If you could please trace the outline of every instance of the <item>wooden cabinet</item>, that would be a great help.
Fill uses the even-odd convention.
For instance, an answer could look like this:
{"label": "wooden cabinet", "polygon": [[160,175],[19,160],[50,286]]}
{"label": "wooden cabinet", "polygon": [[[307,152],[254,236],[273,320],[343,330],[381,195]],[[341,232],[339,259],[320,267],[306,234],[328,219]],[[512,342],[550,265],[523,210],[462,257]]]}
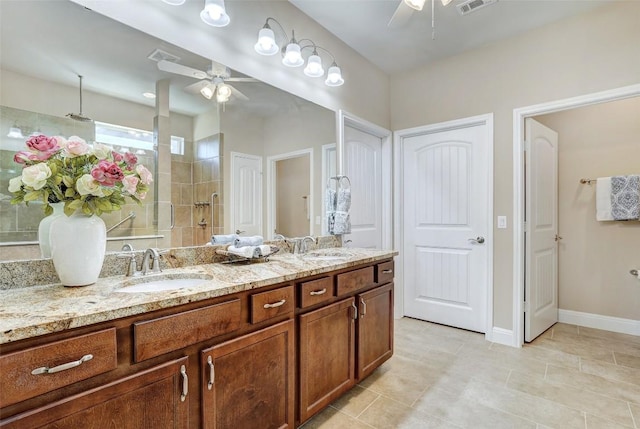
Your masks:
{"label": "wooden cabinet", "polygon": [[324,273],[258,289],[249,290],[57,333],[5,345],[0,356],[0,428],[118,428],[293,429],[337,399],[391,356],[393,351],[393,260],[360,264],[350,269]]}
{"label": "wooden cabinet", "polygon": [[189,395],[185,388],[187,357],[166,363],[87,391],[55,402],[23,414],[2,420],[0,426],[7,429],[25,429],[38,428],[73,429],[82,428],[86,429],[111,427],[121,429],[162,428],[185,429],[189,428]]}
{"label": "wooden cabinet", "polygon": [[208,429],[240,429],[245,428],[278,429],[293,428],[295,420],[294,409],[295,348],[294,331],[294,321],[290,320],[212,347],[201,352],[202,380],[202,400],[203,428]]}
{"label": "wooden cabinet", "polygon": [[299,405],[300,421],[304,422],[313,415],[327,406],[353,386],[355,379],[355,318],[357,314],[354,298],[349,298],[299,316]]}
{"label": "wooden cabinet", "polygon": [[359,315],[357,323],[357,349],[358,353],[356,377],[360,380],[367,376],[375,369],[392,356],[393,352],[393,284],[389,284],[374,289],[357,295],[356,299],[358,303]]}

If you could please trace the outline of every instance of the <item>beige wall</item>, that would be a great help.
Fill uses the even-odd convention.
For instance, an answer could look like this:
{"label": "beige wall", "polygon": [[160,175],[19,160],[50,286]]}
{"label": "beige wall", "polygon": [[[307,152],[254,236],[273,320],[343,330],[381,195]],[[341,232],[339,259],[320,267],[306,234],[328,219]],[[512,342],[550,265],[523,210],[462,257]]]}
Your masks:
{"label": "beige wall", "polygon": [[592,12],[555,23],[507,40],[432,64],[416,70],[391,77],[391,128],[396,130],[492,112],[494,113],[494,215],[508,215],[509,229],[494,229],[494,326],[512,330],[513,284],[513,231],[510,224],[513,218],[513,109],[540,103],[636,84],[640,81],[640,58],[638,44],[640,37],[640,2],[628,1],[611,4]]}
{"label": "beige wall", "polygon": [[310,191],[309,174],[309,155],[282,160],[276,163],[276,187],[277,191],[276,206],[276,232],[287,237],[303,237],[310,234],[306,208],[307,199],[302,197],[307,197]]}
{"label": "beige wall", "polygon": [[561,309],[590,313],[636,320],[640,318],[640,282],[628,273],[631,268],[640,268],[640,222],[598,222],[595,218],[595,184],[590,186],[579,183],[580,179],[619,175],[640,174],[640,97],[601,104],[542,116],[534,118],[559,133],[559,230],[562,238],[559,249],[559,303]]}

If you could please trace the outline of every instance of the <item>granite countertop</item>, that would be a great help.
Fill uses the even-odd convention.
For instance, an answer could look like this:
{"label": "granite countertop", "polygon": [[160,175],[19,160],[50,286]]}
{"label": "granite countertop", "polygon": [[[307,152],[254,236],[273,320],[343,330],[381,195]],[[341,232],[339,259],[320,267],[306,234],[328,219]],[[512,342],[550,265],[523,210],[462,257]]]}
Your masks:
{"label": "granite countertop", "polygon": [[[349,257],[344,259],[332,259],[310,258],[283,252],[271,256],[268,262],[244,264],[231,264],[215,263],[168,269],[159,274],[148,274],[144,279],[162,279],[185,276],[206,278],[193,287],[151,293],[123,293],[116,290],[142,281],[140,277],[116,276],[101,278],[93,285],[77,288],[70,288],[55,284],[0,291],[0,345],[11,342],[129,316],[253,289],[366,263],[391,258],[399,253],[395,251],[348,248]],[[334,248],[315,251],[320,252],[336,252]]]}

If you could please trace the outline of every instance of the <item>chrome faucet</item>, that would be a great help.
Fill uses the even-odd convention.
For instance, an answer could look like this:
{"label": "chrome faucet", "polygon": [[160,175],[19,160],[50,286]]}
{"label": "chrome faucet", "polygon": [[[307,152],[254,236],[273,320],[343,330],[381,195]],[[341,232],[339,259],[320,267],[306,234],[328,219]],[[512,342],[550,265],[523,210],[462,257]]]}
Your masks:
{"label": "chrome faucet", "polygon": [[148,248],[145,252],[143,256],[142,264],[140,272],[144,275],[150,272],[157,273],[161,272],[160,265],[160,255],[157,249],[153,248]]}
{"label": "chrome faucet", "polygon": [[296,243],[299,243],[299,251],[298,253],[302,254],[306,253],[308,249],[307,246],[307,241],[311,241],[315,244],[317,244],[317,238],[310,236],[306,236],[302,238]]}

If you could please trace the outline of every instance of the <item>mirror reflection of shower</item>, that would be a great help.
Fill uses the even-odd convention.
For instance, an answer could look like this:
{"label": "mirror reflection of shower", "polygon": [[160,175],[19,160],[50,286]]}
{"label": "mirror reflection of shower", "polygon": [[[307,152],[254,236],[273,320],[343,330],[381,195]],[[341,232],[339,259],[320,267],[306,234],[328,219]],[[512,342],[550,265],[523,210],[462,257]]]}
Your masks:
{"label": "mirror reflection of shower", "polygon": [[216,225],[215,220],[215,201],[218,197],[218,193],[217,192],[213,192],[210,197],[211,211],[211,220],[212,234],[214,233],[214,229]]}

